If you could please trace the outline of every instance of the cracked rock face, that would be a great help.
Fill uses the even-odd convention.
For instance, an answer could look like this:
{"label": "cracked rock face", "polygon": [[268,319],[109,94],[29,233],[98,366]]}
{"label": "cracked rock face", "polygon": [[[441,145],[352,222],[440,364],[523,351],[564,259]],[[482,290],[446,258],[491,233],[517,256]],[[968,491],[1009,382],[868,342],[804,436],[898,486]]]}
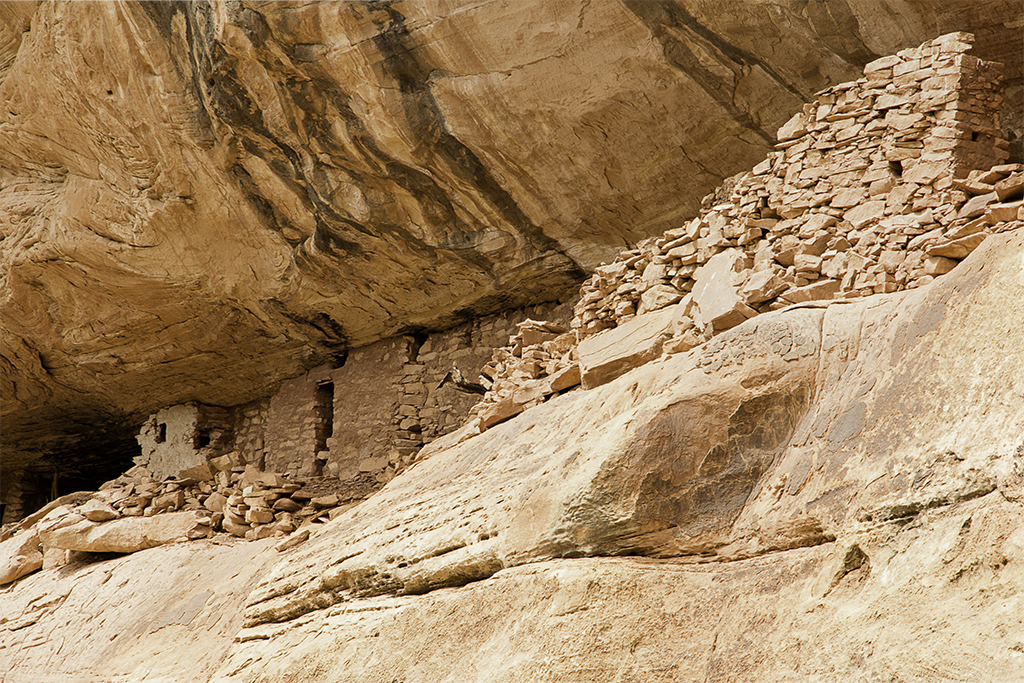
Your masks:
{"label": "cracked rock face", "polygon": [[346,349],[404,330],[443,326],[474,314],[557,296],[572,289],[585,272],[641,238],[677,225],[721,179],[763,158],[778,128],[813,91],[856,76],[864,62],[955,28],[975,32],[977,56],[1008,63],[1009,98],[1020,96],[1020,31],[1005,22],[1019,13],[1019,2],[756,4],[737,2],[339,3],[6,3],[0,10],[0,265],[2,277],[4,467],[24,467],[95,430],[130,424],[162,406],[193,399],[212,404],[238,404]]}

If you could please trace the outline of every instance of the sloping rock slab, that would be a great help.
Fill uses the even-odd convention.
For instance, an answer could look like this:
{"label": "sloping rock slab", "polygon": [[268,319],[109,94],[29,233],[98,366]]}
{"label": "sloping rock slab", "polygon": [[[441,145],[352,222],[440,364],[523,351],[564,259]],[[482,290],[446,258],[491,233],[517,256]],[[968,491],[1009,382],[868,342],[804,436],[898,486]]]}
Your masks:
{"label": "sloping rock slab", "polygon": [[[752,320],[744,372],[704,373],[697,354],[672,356],[646,365],[595,390],[565,394],[415,465],[366,502],[331,523],[320,536],[283,563],[253,595],[247,613],[248,624],[286,620],[351,596],[421,593],[490,576],[501,568],[552,557],[636,554],[663,556],[710,552],[728,541],[731,526],[755,485],[780,454],[813,394],[822,310],[804,310]],[[820,530],[811,530],[811,540],[800,538],[795,545],[820,542]]]}
{"label": "sloping rock slab", "polygon": [[84,683],[206,683],[221,664],[240,626],[243,602],[259,574],[280,557],[273,538],[255,542],[207,541],[167,545],[98,562],[77,562],[57,569],[40,571],[4,589],[0,599],[0,676],[5,683],[40,683],[44,681]]}
{"label": "sloping rock slab", "polygon": [[1024,602],[1024,509],[993,492],[988,497],[928,513],[912,525],[885,525],[837,542],[728,563],[684,564],[636,558],[589,558],[552,560],[503,570],[487,580],[422,596],[383,596],[344,603],[287,623],[245,630],[213,681],[217,683],[258,683],[398,681],[457,681],[461,683],[536,683],[636,681],[802,683],[842,683],[879,680],[1015,683],[1020,682],[1019,621]]}
{"label": "sloping rock slab", "polygon": [[824,542],[866,521],[895,519],[983,495],[998,487],[1009,495],[1024,488],[1014,453],[1024,453],[1024,412],[1019,397],[1024,289],[1019,268],[1024,236],[1010,235],[986,241],[954,274],[919,290],[845,304],[793,309],[759,316],[685,355],[649,363],[595,390],[566,394],[414,466],[365,503],[332,522],[319,537],[275,569],[248,601],[246,625],[285,620],[356,597],[419,593],[485,578],[503,568],[555,557],[632,554],[733,559]]}
{"label": "sloping rock slab", "polygon": [[672,324],[676,307],[667,307],[654,312],[637,316],[615,328],[591,335],[581,341],[576,350],[580,363],[581,378],[584,388],[590,389],[611,381],[632,369],[658,358],[662,351],[662,343],[672,335]]}
{"label": "sloping rock slab", "polygon": [[7,584],[41,568],[43,564],[43,556],[41,551],[38,532],[33,529],[10,538],[0,544],[0,585]]}

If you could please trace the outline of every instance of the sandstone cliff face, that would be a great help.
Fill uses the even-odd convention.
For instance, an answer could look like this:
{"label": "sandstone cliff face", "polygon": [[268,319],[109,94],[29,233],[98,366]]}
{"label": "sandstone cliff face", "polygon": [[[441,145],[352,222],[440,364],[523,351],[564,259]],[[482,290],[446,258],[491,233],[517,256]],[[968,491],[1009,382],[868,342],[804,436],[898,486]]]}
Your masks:
{"label": "sandstone cliff face", "polygon": [[693,214],[703,193],[764,156],[779,125],[817,88],[854,77],[866,61],[953,28],[976,32],[978,56],[1008,63],[1009,98],[1020,98],[1020,1],[930,3],[563,2],[525,3],[9,3],[0,8],[0,214],[2,218],[4,467],[26,467],[41,454],[61,454],[72,471],[72,454],[115,452],[145,413],[190,399],[222,405],[241,403],[330,356],[400,330],[444,326],[474,313],[557,296],[626,245]]}
{"label": "sandstone cliff face", "polygon": [[[161,681],[609,681],[630,680],[703,681],[1019,681],[1023,670],[1019,624],[1024,536],[1020,357],[1023,237],[1018,231],[990,237],[953,272],[917,290],[763,314],[690,351],[648,363],[596,389],[565,394],[411,467],[368,501],[339,516],[279,562],[264,541],[241,545],[201,541],[33,574],[7,587],[0,608],[0,659],[11,682],[43,680],[68,671],[86,680]],[[103,615],[83,625],[80,614]]]}

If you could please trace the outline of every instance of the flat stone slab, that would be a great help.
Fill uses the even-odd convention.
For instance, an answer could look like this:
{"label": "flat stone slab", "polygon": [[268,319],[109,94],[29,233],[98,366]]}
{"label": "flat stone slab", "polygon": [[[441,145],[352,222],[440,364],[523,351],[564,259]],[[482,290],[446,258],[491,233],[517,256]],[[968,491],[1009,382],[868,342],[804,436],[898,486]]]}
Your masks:
{"label": "flat stone slab", "polygon": [[154,515],[150,517],[129,517],[98,524],[86,521],[55,529],[40,531],[40,540],[45,547],[80,551],[129,553],[169,543],[186,540],[186,533],[196,522],[196,516],[194,511]]}
{"label": "flat stone slab", "polygon": [[651,313],[637,316],[613,329],[594,334],[581,341],[577,348],[583,388],[589,389],[606,384],[630,370],[657,358],[661,354],[663,342],[672,336],[672,324],[676,308],[670,306]]}

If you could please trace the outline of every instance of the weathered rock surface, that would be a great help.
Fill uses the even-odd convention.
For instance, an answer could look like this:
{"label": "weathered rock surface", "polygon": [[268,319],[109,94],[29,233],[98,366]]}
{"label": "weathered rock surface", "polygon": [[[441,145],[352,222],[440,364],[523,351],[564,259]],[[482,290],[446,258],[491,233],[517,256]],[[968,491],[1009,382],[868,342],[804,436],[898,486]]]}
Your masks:
{"label": "weathered rock surface", "polygon": [[43,565],[43,555],[40,547],[39,534],[35,529],[17,535],[0,543],[0,585],[6,584],[40,569]]}
{"label": "weathered rock surface", "polygon": [[130,553],[177,541],[184,541],[188,530],[196,524],[195,512],[178,512],[144,517],[129,517],[98,524],[87,520],[54,529],[44,529],[39,532],[40,540],[43,546],[75,551]]}
{"label": "weathered rock surface", "polygon": [[35,683],[46,680],[142,682],[169,681],[208,681],[223,660],[240,625],[242,602],[260,572],[279,557],[270,539],[253,543],[239,542],[214,544],[206,541],[185,545],[170,545],[93,563],[78,562],[59,569],[40,572],[0,591],[0,666],[6,683]]}
{"label": "weathered rock surface", "polygon": [[[1024,235],[1017,231],[991,236],[950,274],[919,289],[841,303],[817,303],[757,316],[694,350],[646,364],[596,389],[563,394],[455,447],[435,451],[363,504],[332,521],[272,569],[259,543],[224,548],[208,543],[162,547],[90,566],[68,565],[74,583],[45,570],[8,587],[0,604],[0,663],[18,683],[72,670],[84,680],[349,681],[365,680],[558,681],[672,680],[844,681],[894,678],[910,681],[1018,681],[1022,674],[1019,616],[1024,606],[1024,476],[1020,467],[1024,429],[1021,374]],[[82,639],[67,635],[81,613],[105,615]],[[242,595],[253,585],[241,630]],[[580,557],[604,553],[649,555],[645,557]]]}
{"label": "weathered rock surface", "polygon": [[760,316],[693,351],[648,364],[592,391],[566,394],[418,464],[365,503],[329,524],[327,531],[278,567],[253,595],[246,613],[249,626],[282,621],[350,599],[386,594],[414,594],[485,578],[505,567],[556,557],[633,554],[731,559],[824,542],[852,532],[861,524],[905,518],[927,509],[981,496],[999,488],[1016,497],[1022,481],[1015,459],[1023,447],[1024,407],[1004,398],[1020,393],[1019,353],[1005,351],[1023,347],[1013,314],[1024,284],[1019,275],[1024,234],[994,237],[967,260],[960,274],[911,293],[828,307],[801,308]]}
{"label": "weathered rock surface", "polygon": [[854,77],[865,62],[955,28],[978,34],[977,55],[1008,64],[1011,102],[1020,99],[1020,1],[891,2],[753,6],[737,2],[588,3],[194,3],[6,3],[0,10],[0,207],[3,335],[4,467],[23,467],[56,447],[43,435],[68,437],[130,422],[183,399],[221,405],[242,403],[333,354],[402,329],[446,325],[466,313],[499,308],[566,290],[592,267],[642,236],[659,233],[696,209],[698,196],[763,156],[791,112],[816,89]]}

